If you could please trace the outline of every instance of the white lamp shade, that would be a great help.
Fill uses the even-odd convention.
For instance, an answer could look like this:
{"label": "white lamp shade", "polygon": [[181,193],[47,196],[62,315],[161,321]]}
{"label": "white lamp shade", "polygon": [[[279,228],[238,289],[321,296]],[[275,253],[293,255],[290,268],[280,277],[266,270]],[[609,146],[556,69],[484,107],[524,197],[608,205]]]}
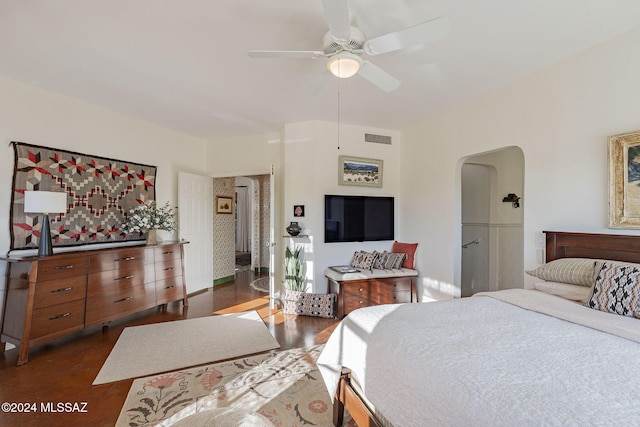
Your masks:
{"label": "white lamp shade", "polygon": [[342,78],[349,78],[356,74],[359,70],[363,63],[362,59],[356,55],[348,52],[341,52],[330,59],[327,66],[330,72],[337,77]]}
{"label": "white lamp shade", "polygon": [[25,191],[24,208],[24,213],[63,213],[67,211],[67,194],[63,192],[37,191]]}

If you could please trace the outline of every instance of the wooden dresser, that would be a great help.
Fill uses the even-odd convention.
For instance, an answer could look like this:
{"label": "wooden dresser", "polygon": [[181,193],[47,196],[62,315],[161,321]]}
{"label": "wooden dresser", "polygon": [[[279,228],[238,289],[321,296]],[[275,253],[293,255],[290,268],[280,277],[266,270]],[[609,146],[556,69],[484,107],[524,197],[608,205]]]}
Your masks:
{"label": "wooden dresser", "polygon": [[395,277],[373,278],[349,280],[338,280],[334,278],[328,277],[328,289],[330,293],[336,293],[338,296],[336,317],[341,318],[359,308],[383,304],[404,303],[416,302],[417,298],[415,294],[415,276],[403,276],[401,277]]}
{"label": "wooden dresser", "polygon": [[19,347],[18,365],[27,363],[29,348],[42,344],[76,331],[109,322],[120,317],[176,300],[183,300],[184,306],[188,305],[184,276],[184,242],[171,242],[152,246],[135,246],[61,253],[46,257],[9,257],[0,259],[7,262],[7,279],[2,323],[1,350],[4,351],[5,343],[9,342]]}

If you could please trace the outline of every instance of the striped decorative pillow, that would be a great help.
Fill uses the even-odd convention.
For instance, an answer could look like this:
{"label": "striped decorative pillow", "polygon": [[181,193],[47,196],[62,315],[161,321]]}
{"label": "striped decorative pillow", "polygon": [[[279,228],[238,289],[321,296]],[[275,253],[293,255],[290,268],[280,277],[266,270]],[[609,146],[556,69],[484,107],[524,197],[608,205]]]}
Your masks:
{"label": "striped decorative pillow", "polygon": [[533,270],[526,271],[526,273],[533,276],[546,281],[551,281],[586,286],[592,286],[594,278],[594,259],[582,258],[563,258],[554,260],[540,266]]}
{"label": "striped decorative pillow", "polygon": [[402,264],[405,259],[407,255],[408,254],[402,253],[390,253],[388,258],[385,263],[384,266],[385,269],[398,269],[402,267]]}

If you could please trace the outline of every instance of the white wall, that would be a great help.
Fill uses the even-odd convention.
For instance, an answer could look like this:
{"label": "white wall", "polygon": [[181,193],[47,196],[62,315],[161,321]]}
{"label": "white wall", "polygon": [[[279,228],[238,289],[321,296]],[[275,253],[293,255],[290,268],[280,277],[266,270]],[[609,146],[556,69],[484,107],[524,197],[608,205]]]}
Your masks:
{"label": "white wall", "polygon": [[[286,125],[284,134],[285,148],[285,175],[283,209],[285,226],[291,221],[298,221],[303,229],[302,234],[308,234],[310,239],[283,239],[285,244],[305,244],[305,257],[307,264],[308,289],[313,292],[326,292],[327,281],[323,273],[325,268],[332,265],[348,264],[356,250],[390,250],[393,241],[341,243],[324,243],[324,194],[391,196],[396,197],[396,219],[402,202],[397,198],[399,194],[399,156],[402,143],[399,131],[341,124],[338,150],[338,125],[334,123],[315,121]],[[376,188],[352,186],[342,186],[338,184],[339,155],[370,158],[383,160],[383,188]],[[380,134],[392,137],[392,145],[364,142],[364,133]],[[305,217],[297,218],[293,216],[293,205],[305,205]]]}
{"label": "white wall", "polygon": [[[262,135],[219,141],[213,141],[209,144],[208,161],[209,174],[217,177],[248,174],[252,172],[268,170],[271,164],[275,165],[276,181],[275,243],[276,286],[280,287],[284,247],[291,244],[304,244],[307,270],[308,290],[315,292],[325,292],[327,284],[323,272],[327,266],[349,263],[355,250],[390,250],[392,242],[342,243],[324,244],[324,194],[352,194],[398,196],[399,184],[399,152],[402,139],[398,131],[342,124],[340,128],[340,149],[338,149],[338,124],[329,122],[313,121],[285,125],[282,135]],[[370,188],[338,185],[338,157],[344,155],[379,159],[383,160],[383,188]],[[298,221],[309,238],[293,240],[285,237],[285,227],[292,221]],[[364,142],[364,132],[392,136],[393,145],[376,144]],[[297,218],[293,216],[293,205],[305,205],[305,217]],[[396,218],[402,203],[396,198]]]}
{"label": "white wall", "polygon": [[640,28],[611,41],[591,49],[494,92],[403,131],[401,190],[402,205],[399,235],[415,235],[421,243],[417,258],[425,295],[432,288],[451,294],[458,275],[454,267],[455,248],[460,245],[460,160],[468,156],[508,146],[520,146],[524,153],[525,172],[524,225],[524,269],[536,267],[535,233],[546,230],[639,234],[638,230],[608,230],[607,136],[640,129],[637,101],[640,97],[640,55],[636,54],[640,41]]}
{"label": "white wall", "polygon": [[[12,141],[17,141],[107,157],[154,165],[158,167],[156,186],[158,201],[168,201],[177,206],[177,171],[183,171],[202,174],[206,169],[205,145],[204,141],[149,124],[84,103],[5,78],[0,76],[0,254],[6,254],[9,249],[9,215],[13,166],[13,148],[8,144]],[[169,234],[162,232],[158,237],[171,238]],[[2,298],[4,294],[4,279],[0,286]],[[0,268],[3,277],[5,267],[3,263]]]}

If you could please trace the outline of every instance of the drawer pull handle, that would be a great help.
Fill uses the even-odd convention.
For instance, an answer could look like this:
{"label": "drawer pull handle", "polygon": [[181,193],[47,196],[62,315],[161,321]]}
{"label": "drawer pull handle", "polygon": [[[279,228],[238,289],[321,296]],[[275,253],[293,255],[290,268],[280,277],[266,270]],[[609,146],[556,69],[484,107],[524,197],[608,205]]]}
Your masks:
{"label": "drawer pull handle", "polygon": [[72,265],[56,266],[52,269],[54,270],[59,270],[70,269],[75,268],[75,265],[71,264]]}
{"label": "drawer pull handle", "polygon": [[126,275],[128,276],[118,277],[120,278],[115,278],[114,281],[118,281],[123,280],[130,279],[134,277],[134,275]]}
{"label": "drawer pull handle", "polygon": [[134,260],[137,258],[133,257],[125,257],[123,258],[115,259],[116,262],[123,261],[127,261]]}
{"label": "drawer pull handle", "polygon": [[359,291],[362,292],[365,290],[363,288],[359,288]]}
{"label": "drawer pull handle", "polygon": [[52,290],[49,292],[53,293],[57,293],[67,291],[69,291],[75,288],[71,287],[64,287],[66,288],[55,289],[57,290]]}
{"label": "drawer pull handle", "polygon": [[124,298],[114,301],[114,303],[118,303],[133,299],[134,298],[133,296],[129,296],[129,297]]}
{"label": "drawer pull handle", "polygon": [[173,254],[173,251],[165,251],[167,252],[162,252],[162,255],[168,255]]}
{"label": "drawer pull handle", "polygon": [[167,267],[169,268],[165,268],[164,271],[169,271],[175,269],[172,267]]}
{"label": "drawer pull handle", "polygon": [[73,313],[69,312],[65,312],[67,313],[62,314],[49,318],[49,320],[55,320],[67,317],[71,315]]}
{"label": "drawer pull handle", "polygon": [[359,302],[359,304],[363,304],[364,303],[361,299]]}
{"label": "drawer pull handle", "polygon": [[164,288],[166,290],[173,288],[175,288],[175,285],[171,285]]}

